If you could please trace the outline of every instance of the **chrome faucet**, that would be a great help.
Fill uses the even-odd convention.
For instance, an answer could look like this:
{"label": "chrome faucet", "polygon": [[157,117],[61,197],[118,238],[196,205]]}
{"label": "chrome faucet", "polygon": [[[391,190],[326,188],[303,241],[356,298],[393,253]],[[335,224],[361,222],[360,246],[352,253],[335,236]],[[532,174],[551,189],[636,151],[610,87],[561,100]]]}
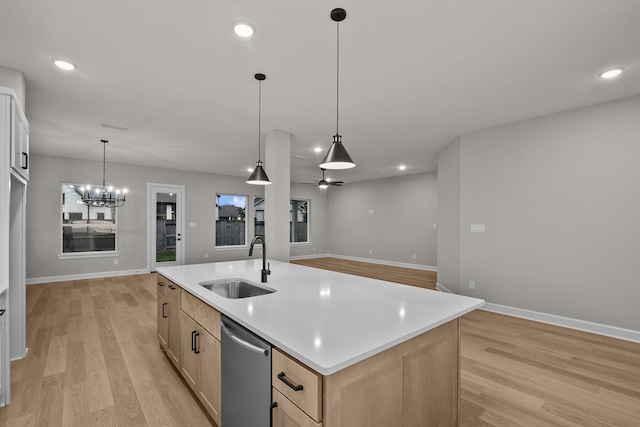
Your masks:
{"label": "chrome faucet", "polygon": [[257,240],[262,240],[262,261],[261,280],[262,284],[267,282],[267,276],[271,274],[270,267],[266,262],[266,244],[265,239],[261,236],[255,236],[250,245],[249,256],[252,256],[254,246]]}

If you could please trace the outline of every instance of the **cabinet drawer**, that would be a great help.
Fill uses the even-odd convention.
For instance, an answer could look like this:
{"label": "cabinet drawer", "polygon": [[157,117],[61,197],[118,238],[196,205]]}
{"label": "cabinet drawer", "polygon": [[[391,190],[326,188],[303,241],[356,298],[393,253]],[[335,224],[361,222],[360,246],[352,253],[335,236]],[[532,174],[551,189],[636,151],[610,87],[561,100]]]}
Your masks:
{"label": "cabinet drawer", "polygon": [[161,294],[166,296],[167,294],[167,290],[168,286],[171,282],[163,276],[157,273],[156,274],[156,280],[158,291]]}
{"label": "cabinet drawer", "polygon": [[181,309],[198,323],[216,338],[220,341],[220,313],[210,306],[188,292],[183,290],[182,292]]}
{"label": "cabinet drawer", "polygon": [[[274,349],[272,361],[272,386],[317,422],[322,421],[322,376],[314,371],[291,358],[278,349]],[[295,390],[296,386],[303,386],[297,391]]]}
{"label": "cabinet drawer", "polygon": [[273,408],[273,427],[280,427],[295,426],[298,427],[322,427],[322,423],[317,423],[280,393],[275,389],[273,389],[273,402],[276,404]]}

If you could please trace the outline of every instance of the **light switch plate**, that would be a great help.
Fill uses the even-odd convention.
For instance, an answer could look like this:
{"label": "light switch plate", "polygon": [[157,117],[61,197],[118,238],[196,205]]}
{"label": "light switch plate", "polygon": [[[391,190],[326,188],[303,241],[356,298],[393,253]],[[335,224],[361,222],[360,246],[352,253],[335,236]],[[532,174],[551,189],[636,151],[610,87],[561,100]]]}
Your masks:
{"label": "light switch plate", "polygon": [[470,231],[473,233],[484,233],[485,231],[485,224],[471,224],[470,227]]}

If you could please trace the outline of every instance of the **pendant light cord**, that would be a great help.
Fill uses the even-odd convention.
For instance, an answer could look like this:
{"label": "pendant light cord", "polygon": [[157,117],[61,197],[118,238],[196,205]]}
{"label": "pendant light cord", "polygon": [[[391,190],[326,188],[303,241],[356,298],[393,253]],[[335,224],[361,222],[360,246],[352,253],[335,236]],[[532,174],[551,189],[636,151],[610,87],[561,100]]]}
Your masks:
{"label": "pendant light cord", "polygon": [[261,84],[262,82],[263,81],[259,80],[259,112],[258,129],[259,154],[258,158],[260,162],[261,160],[261,110]]}
{"label": "pendant light cord", "polygon": [[336,135],[340,134],[338,130],[339,128],[339,76],[340,60],[339,49],[340,45],[339,40],[339,22],[336,22],[337,42],[337,46],[336,53],[337,51],[336,68]]}

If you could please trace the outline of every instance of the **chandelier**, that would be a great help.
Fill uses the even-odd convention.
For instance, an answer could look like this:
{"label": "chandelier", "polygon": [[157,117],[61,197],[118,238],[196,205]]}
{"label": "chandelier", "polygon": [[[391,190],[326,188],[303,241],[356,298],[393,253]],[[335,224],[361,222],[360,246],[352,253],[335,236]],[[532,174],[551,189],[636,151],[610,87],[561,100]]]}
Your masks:
{"label": "chandelier", "polygon": [[82,201],[86,206],[105,208],[114,208],[123,206],[125,202],[127,190],[126,188],[122,190],[106,185],[106,148],[107,140],[100,140],[103,144],[103,178],[101,187],[93,187],[90,185],[85,185],[79,188],[82,196]]}

